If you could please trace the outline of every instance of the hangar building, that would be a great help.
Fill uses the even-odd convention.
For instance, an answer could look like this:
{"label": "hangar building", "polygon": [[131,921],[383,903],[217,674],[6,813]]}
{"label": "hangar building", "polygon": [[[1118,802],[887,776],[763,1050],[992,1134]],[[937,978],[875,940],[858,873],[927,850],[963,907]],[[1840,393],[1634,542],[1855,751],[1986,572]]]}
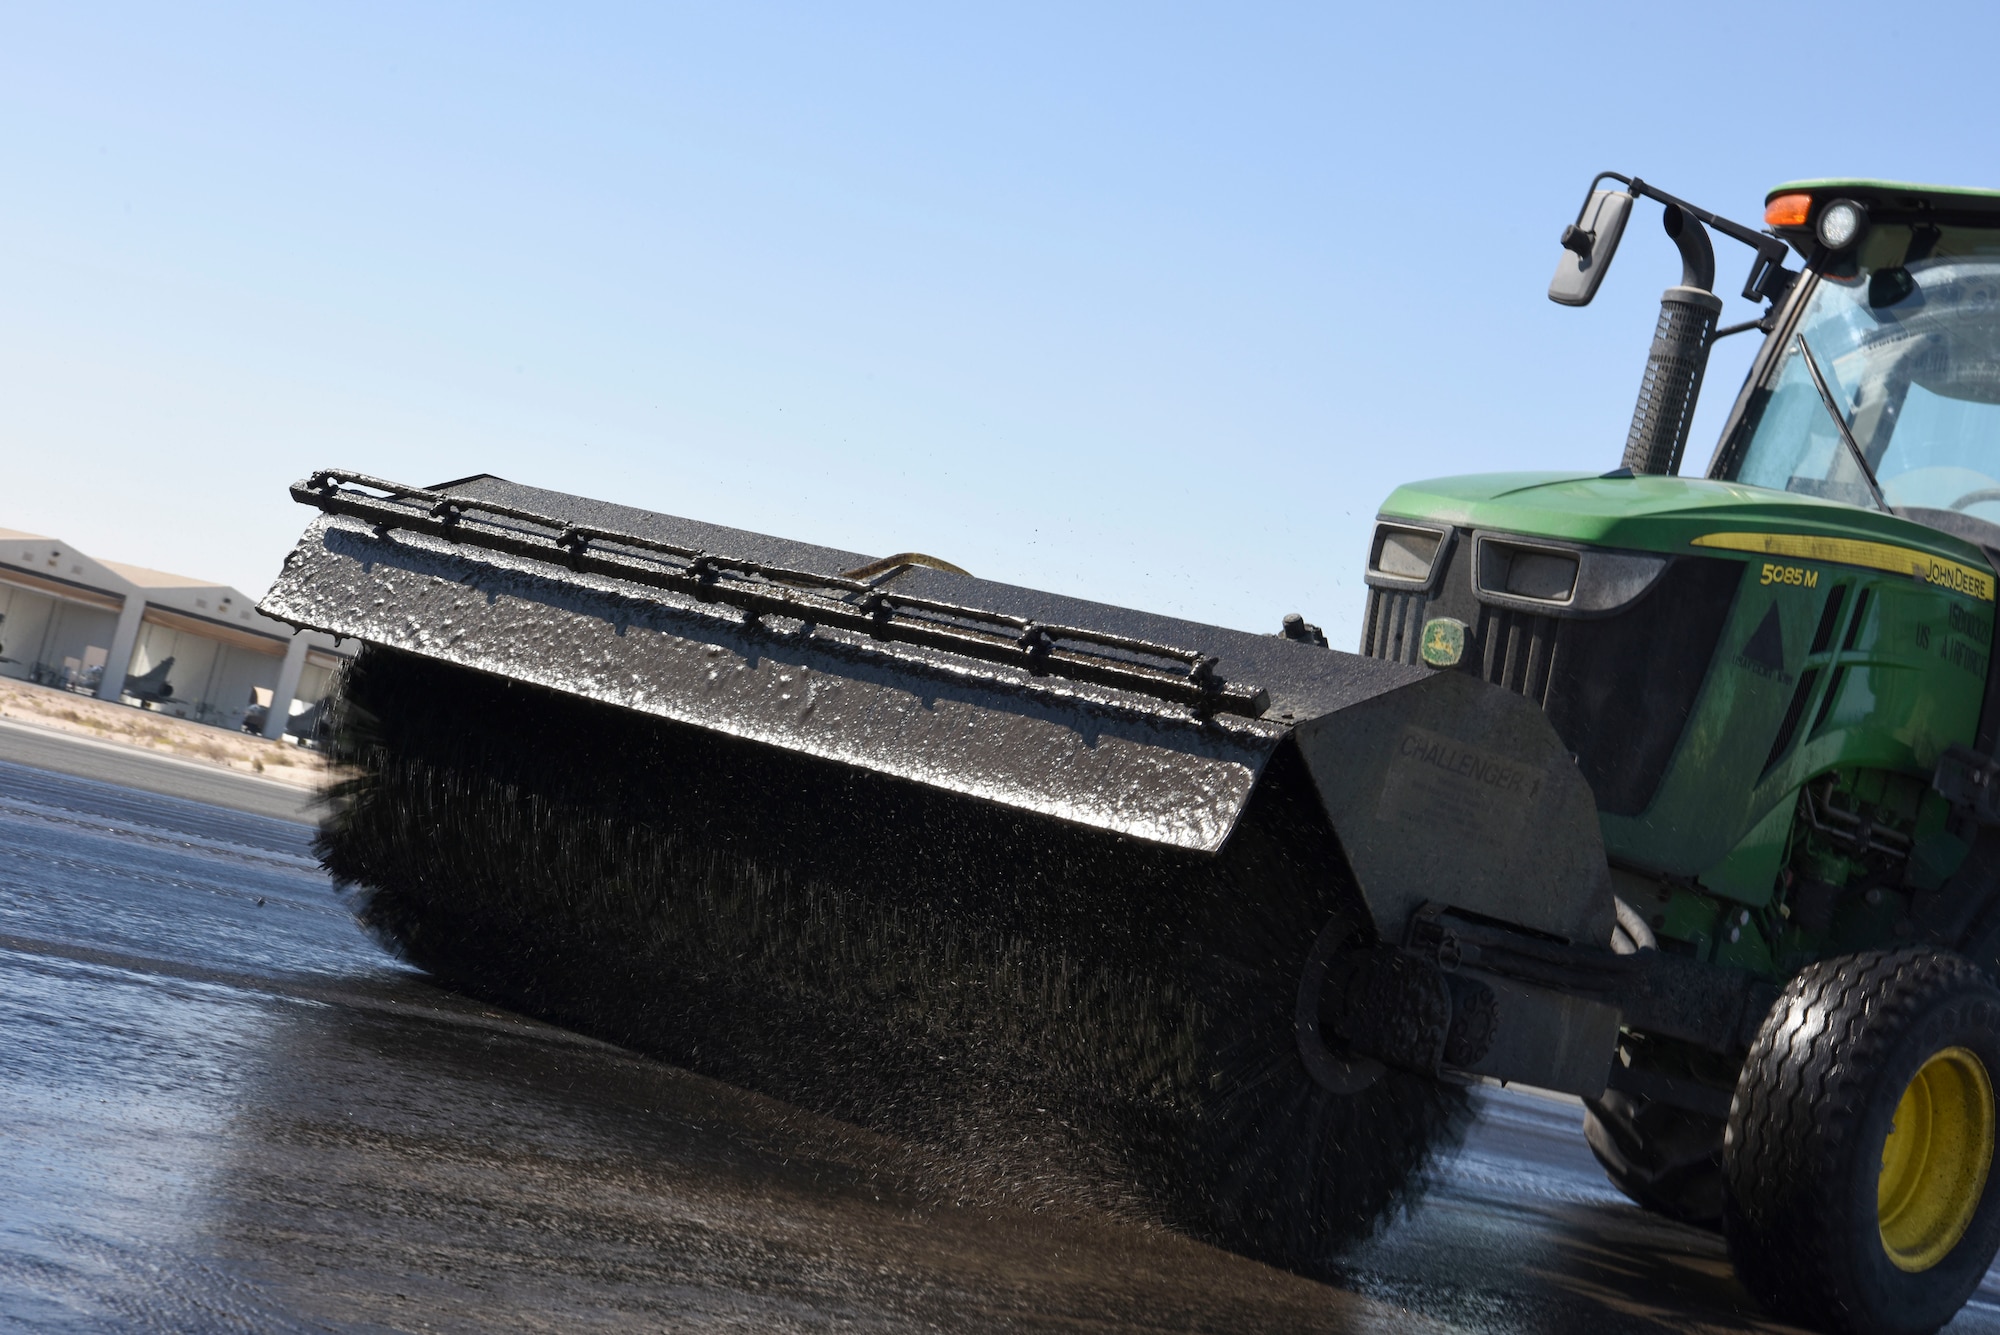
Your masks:
{"label": "hangar building", "polygon": [[232,588],[137,566],[93,558],[52,537],[0,528],[0,676],[36,681],[231,729],[243,726],[247,714],[265,737],[308,736],[336,671],[358,646],[315,632],[298,632],[255,611],[253,598]]}

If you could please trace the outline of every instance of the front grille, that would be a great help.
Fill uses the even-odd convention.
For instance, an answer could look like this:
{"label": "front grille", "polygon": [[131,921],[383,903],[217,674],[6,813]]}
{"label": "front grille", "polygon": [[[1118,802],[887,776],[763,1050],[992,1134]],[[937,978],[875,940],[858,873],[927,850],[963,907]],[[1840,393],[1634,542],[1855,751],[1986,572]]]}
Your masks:
{"label": "front grille", "polygon": [[1367,656],[1410,664],[1418,664],[1422,630],[1428,601],[1423,593],[1391,590],[1371,589],[1369,597],[1364,630],[1362,653]]}
{"label": "front grille", "polygon": [[1481,607],[1477,632],[1482,676],[1491,683],[1523,695],[1546,708],[1562,624],[1556,618],[1510,609]]}
{"label": "front grille", "polygon": [[1441,559],[1446,563],[1427,594],[1371,587],[1361,650],[1363,654],[1416,665],[1426,617],[1451,616],[1468,626],[1466,650],[1458,668],[1527,698],[1543,709],[1607,814],[1638,815],[1650,804],[1688,722],[1741,581],[1743,563],[1723,558],[1678,557],[1639,601],[1611,615],[1592,618],[1558,617],[1482,603],[1472,588],[1470,535],[1462,534]]}

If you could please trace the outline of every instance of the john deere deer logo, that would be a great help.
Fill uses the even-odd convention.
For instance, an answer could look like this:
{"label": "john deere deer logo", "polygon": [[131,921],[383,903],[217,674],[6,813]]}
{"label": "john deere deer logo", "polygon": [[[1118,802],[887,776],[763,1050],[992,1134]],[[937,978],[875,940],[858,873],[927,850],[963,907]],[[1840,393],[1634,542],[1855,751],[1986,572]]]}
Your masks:
{"label": "john deere deer logo", "polygon": [[1457,665],[1464,653],[1466,628],[1465,623],[1450,617],[1439,617],[1427,621],[1424,627],[1420,653],[1424,662],[1432,667],[1445,668]]}

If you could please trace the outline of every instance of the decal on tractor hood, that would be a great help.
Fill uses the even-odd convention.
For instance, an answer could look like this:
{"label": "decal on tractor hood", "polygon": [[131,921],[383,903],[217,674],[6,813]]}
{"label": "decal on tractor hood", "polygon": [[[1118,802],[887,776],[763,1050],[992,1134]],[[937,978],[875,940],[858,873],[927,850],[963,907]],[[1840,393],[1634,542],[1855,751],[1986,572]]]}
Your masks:
{"label": "decal on tractor hood", "polygon": [[1701,535],[1691,540],[1693,546],[1818,561],[1909,574],[1924,581],[1989,603],[1995,600],[1995,576],[1988,571],[1914,549],[1886,543],[1816,535],[1731,532]]}

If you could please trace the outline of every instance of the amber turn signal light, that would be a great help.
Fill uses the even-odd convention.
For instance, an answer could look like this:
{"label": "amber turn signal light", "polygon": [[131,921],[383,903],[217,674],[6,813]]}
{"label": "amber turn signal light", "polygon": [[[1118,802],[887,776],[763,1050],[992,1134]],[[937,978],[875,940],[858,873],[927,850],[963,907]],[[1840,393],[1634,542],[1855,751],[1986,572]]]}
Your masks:
{"label": "amber turn signal light", "polygon": [[1812,203],[1812,196],[1804,193],[1789,193],[1772,197],[1767,202],[1765,217],[1767,225],[1774,227],[1802,227],[1806,224]]}

